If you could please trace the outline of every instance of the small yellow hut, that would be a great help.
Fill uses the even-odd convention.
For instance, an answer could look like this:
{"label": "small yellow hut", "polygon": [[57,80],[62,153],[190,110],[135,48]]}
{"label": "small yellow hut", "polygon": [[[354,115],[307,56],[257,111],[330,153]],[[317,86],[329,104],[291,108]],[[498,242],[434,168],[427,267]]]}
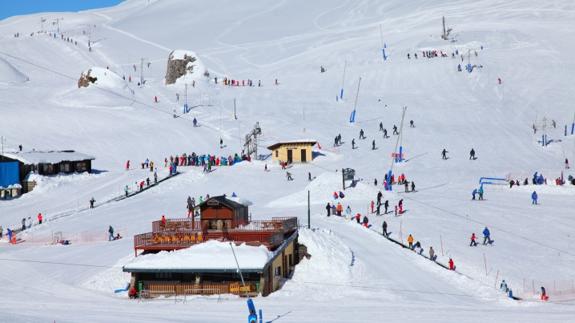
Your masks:
{"label": "small yellow hut", "polygon": [[296,162],[304,163],[313,160],[312,150],[313,146],[317,143],[313,140],[295,140],[293,141],[286,141],[275,143],[267,148],[272,151],[272,160],[281,162],[285,162],[289,164]]}

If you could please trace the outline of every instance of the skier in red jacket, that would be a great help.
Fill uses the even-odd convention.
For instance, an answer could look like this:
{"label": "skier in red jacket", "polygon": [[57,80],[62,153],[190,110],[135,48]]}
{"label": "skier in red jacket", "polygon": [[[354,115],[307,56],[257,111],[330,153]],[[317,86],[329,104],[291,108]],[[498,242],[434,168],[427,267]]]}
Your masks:
{"label": "skier in red jacket", "polygon": [[455,270],[456,266],[455,267],[454,262],[450,257],[449,262],[449,270]]}
{"label": "skier in red jacket", "polygon": [[472,235],[470,239],[471,240],[470,245],[471,246],[477,246],[476,237],[475,233],[472,233]]}

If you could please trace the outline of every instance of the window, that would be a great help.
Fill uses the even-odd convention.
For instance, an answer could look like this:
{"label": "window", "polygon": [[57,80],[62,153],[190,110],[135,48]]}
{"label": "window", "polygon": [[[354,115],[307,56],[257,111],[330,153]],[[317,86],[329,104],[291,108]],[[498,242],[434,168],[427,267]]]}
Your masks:
{"label": "window", "polygon": [[275,152],[275,156],[276,158],[279,157],[279,152],[277,149]]}
{"label": "window", "polygon": [[76,172],[83,172],[87,171],[87,162],[79,162],[75,164]]}
{"label": "window", "polygon": [[279,266],[275,268],[275,275],[273,276],[281,276],[281,266],[280,268]]}
{"label": "window", "polygon": [[70,163],[63,163],[62,162],[60,171],[66,173],[70,173],[71,171],[71,167]]}

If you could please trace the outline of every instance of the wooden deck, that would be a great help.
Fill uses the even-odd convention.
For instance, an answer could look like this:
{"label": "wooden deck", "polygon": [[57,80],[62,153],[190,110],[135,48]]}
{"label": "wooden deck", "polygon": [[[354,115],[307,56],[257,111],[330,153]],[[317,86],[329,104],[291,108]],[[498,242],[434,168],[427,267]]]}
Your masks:
{"label": "wooden deck", "polygon": [[196,295],[207,295],[230,294],[245,296],[253,296],[258,294],[258,284],[253,282],[246,282],[246,286],[242,286],[240,282],[224,282],[218,283],[206,282],[198,284],[192,283],[182,283],[175,281],[160,282],[154,281],[143,281],[143,289],[140,294],[142,298],[148,298],[160,296]]}

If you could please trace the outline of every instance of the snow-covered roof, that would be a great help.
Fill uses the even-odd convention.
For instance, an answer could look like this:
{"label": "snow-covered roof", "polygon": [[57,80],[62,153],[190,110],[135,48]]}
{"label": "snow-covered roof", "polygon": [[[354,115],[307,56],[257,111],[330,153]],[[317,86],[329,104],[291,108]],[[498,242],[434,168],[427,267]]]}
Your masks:
{"label": "snow-covered roof", "polygon": [[232,197],[234,196],[228,198],[228,199],[233,201],[239,204],[246,206],[251,206],[253,203],[251,201],[244,198],[238,197]]}
{"label": "snow-covered roof", "polygon": [[268,146],[268,149],[272,150],[278,147],[283,145],[298,144],[307,144],[314,145],[318,142],[316,140],[312,139],[298,139],[296,140],[290,140],[280,141],[272,145]]}
{"label": "snow-covered roof", "polygon": [[70,150],[63,151],[30,151],[26,152],[6,153],[2,156],[13,159],[17,160],[25,164],[39,164],[43,163],[52,164],[56,164],[65,161],[73,161],[94,160],[95,157],[81,153]]}
{"label": "snow-covered roof", "polygon": [[185,57],[186,56],[197,59],[197,55],[192,51],[188,50],[179,49],[175,50],[171,53],[171,55],[172,59],[181,60],[183,60]]}
{"label": "snow-covered roof", "polygon": [[[223,242],[214,240],[210,240],[205,242],[188,248],[175,251],[163,251],[156,254],[149,254],[139,256],[123,267],[123,271],[128,272],[154,272],[158,271],[169,272],[179,272],[190,271],[199,272],[222,271],[236,271],[237,267],[234,258],[229,242]],[[242,244],[237,246],[234,245],[234,250],[240,267],[242,271],[251,272],[261,272],[264,267],[273,256],[273,252],[269,251],[265,246],[250,246]]]}

